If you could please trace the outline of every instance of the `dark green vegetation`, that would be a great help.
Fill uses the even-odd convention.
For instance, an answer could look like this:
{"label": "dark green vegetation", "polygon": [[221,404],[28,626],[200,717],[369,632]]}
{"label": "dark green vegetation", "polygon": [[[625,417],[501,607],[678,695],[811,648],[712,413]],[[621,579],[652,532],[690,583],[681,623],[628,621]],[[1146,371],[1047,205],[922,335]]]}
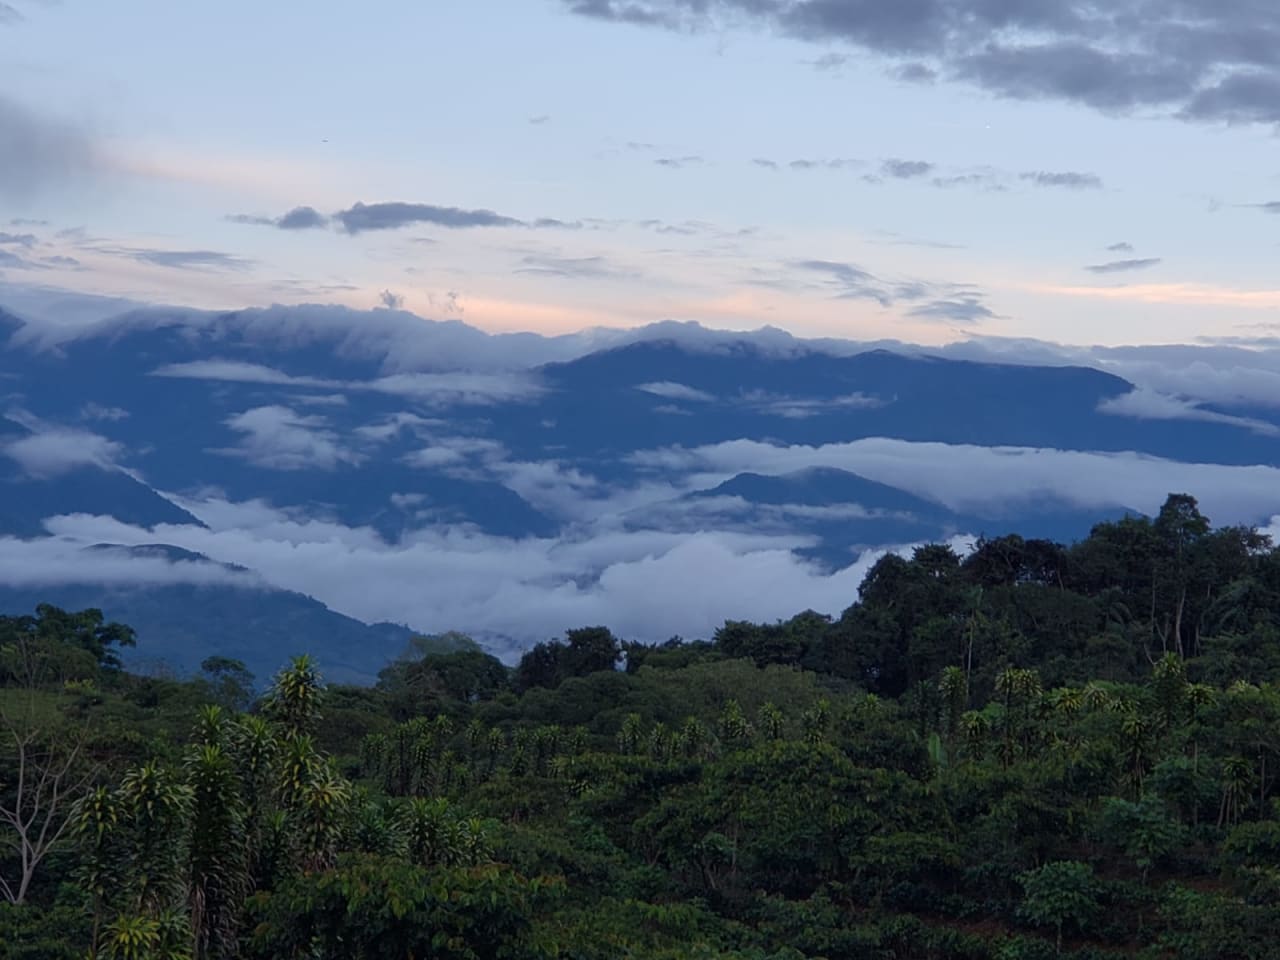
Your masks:
{"label": "dark green vegetation", "polygon": [[184,682],[127,675],[116,654],[132,635],[91,612],[0,619],[5,740],[0,749],[0,958],[481,958],[833,958],[1016,960],[1056,956],[1263,960],[1278,955],[1280,910],[1280,551],[1249,529],[1212,530],[1189,497],[1172,497],[1157,518],[1105,523],[1073,548],[1011,536],[984,542],[964,560],[939,545],[879,561],[862,586],[860,600],[836,621],[808,612],[781,624],[728,623],[709,641],[636,648],[595,627],[531,649],[513,672],[459,636],[423,639],[383,671],[376,688],[325,687],[308,659],[294,660],[261,696],[237,661],[211,657],[198,679]]}

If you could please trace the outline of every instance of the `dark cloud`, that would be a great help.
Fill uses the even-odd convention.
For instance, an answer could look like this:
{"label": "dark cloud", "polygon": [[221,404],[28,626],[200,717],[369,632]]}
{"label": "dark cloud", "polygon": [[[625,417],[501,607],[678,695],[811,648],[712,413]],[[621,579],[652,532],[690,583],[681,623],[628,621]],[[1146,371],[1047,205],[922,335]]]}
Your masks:
{"label": "dark cloud", "polygon": [[753,158],[751,162],[755,165],[763,168],[775,171],[779,170],[779,164],[775,161],[764,158]]}
{"label": "dark cloud", "polygon": [[250,225],[269,226],[284,230],[318,229],[327,226],[329,219],[310,206],[302,206],[293,209],[278,218],[274,218],[258,215],[241,214],[228,216],[227,219],[232,222]]}
{"label": "dark cloud", "polygon": [[790,265],[795,269],[825,275],[828,279],[827,283],[837,289],[836,297],[840,299],[865,299],[872,300],[885,307],[892,305],[892,299],[884,284],[877,277],[865,270],[852,264],[830,260],[812,259],[795,261]]}
{"label": "dark cloud", "polygon": [[379,294],[379,300],[382,305],[388,309],[397,310],[403,308],[405,300],[403,296],[386,289]]}
{"label": "dark cloud", "polygon": [[278,219],[275,224],[278,228],[286,230],[313,229],[324,227],[328,222],[327,218],[310,206],[300,206],[291,210]]}
{"label": "dark cloud", "polygon": [[37,242],[37,238],[31,234],[13,234],[4,232],[0,232],[0,245],[5,245],[22,246],[26,248],[32,248]]}
{"label": "dark cloud", "polygon": [[1107,252],[1128,253],[1135,251],[1133,245],[1127,242],[1122,241],[1110,245],[1106,247]]}
{"label": "dark cloud", "polygon": [[664,157],[653,160],[655,164],[673,169],[681,169],[687,167],[700,165],[705,162],[703,157],[699,155],[687,155],[678,157]]}
{"label": "dark cloud", "polygon": [[923,63],[911,62],[900,66],[893,70],[893,76],[897,79],[906,83],[925,84],[935,83],[938,78],[937,71]]}
{"label": "dark cloud", "polygon": [[883,162],[880,168],[882,175],[896,179],[916,179],[927,175],[935,169],[935,164],[924,161],[913,161],[898,159],[890,159]]}
{"label": "dark cloud", "polygon": [[779,33],[829,47],[840,43],[890,60],[901,78],[926,80],[934,76],[964,82],[1010,99],[1070,101],[1106,112],[1155,110],[1188,120],[1236,123],[1278,123],[1280,114],[1280,5],[1265,0],[1178,0],[1164,4],[1143,0],[848,0],[562,0],[573,13],[598,19],[675,29],[720,29],[754,21]]}
{"label": "dark cloud", "polygon": [[1098,274],[1106,274],[1128,272],[1146,269],[1156,266],[1162,262],[1161,258],[1145,258],[1141,259],[1127,259],[1087,266],[1083,269]]}
{"label": "dark cloud", "polygon": [[244,271],[253,265],[253,261],[222,252],[203,250],[161,250],[141,248],[117,247],[95,247],[100,252],[127,258],[140,262],[175,269],[229,271]]}
{"label": "dark cloud", "polygon": [[1280,215],[1280,201],[1273,201],[1260,204],[1257,207],[1267,213]]}
{"label": "dark cloud", "polygon": [[982,303],[976,296],[970,295],[947,299],[939,299],[914,307],[908,312],[910,316],[924,319],[947,320],[963,323],[976,323],[981,320],[995,318],[996,314]]}
{"label": "dark cloud", "polygon": [[972,187],[984,190],[1001,192],[1007,190],[1001,174],[995,171],[982,171],[936,177],[931,180],[933,186],[944,189],[959,187]]}
{"label": "dark cloud", "polygon": [[336,213],[334,218],[345,232],[352,234],[369,231],[396,229],[415,224],[424,223],[454,229],[489,227],[518,227],[527,225],[522,221],[487,210],[470,210],[417,203],[399,202],[386,202],[370,204],[359,202],[350,208]]}
{"label": "dark cloud", "polygon": [[1101,178],[1094,174],[1077,172],[1059,172],[1031,171],[1020,174],[1020,179],[1040,187],[1053,187],[1069,189],[1100,189],[1103,185]]}
{"label": "dark cloud", "polygon": [[534,220],[531,225],[534,229],[560,229],[575,230],[582,229],[583,225],[580,221],[566,221],[554,218],[541,217]]}
{"label": "dark cloud", "polygon": [[[914,304],[907,314],[916,318],[971,323],[998,316],[983,304],[980,292],[970,285],[940,284],[911,279],[889,281],[853,264],[822,259],[791,261],[786,266],[803,274],[825,275],[822,287],[834,291],[833,298],[845,300],[871,300],[886,308],[904,304]],[[787,286],[784,278],[757,276],[753,282],[762,285],[783,288]]]}
{"label": "dark cloud", "polygon": [[0,94],[0,199],[21,203],[28,202],[39,194],[80,180],[97,165],[96,150],[87,134],[76,127],[48,117]]}

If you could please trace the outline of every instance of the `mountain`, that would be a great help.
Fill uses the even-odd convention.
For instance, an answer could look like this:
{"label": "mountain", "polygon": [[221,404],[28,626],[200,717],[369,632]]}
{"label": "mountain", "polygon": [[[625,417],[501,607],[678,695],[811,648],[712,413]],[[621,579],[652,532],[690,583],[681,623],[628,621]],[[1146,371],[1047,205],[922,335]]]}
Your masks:
{"label": "mountain", "polygon": [[[10,614],[29,613],[40,603],[51,603],[64,609],[101,608],[108,620],[130,624],[137,632],[137,647],[125,652],[126,663],[134,667],[159,662],[181,674],[196,672],[202,660],[213,653],[242,660],[264,684],[293,654],[310,653],[321,665],[327,679],[337,682],[372,683],[380,669],[403,650],[414,633],[405,627],[387,623],[369,625],[335,612],[308,596],[271,587],[252,577],[241,583],[192,583],[117,585],[78,583],[17,587],[0,583],[0,611]],[[172,562],[209,565],[208,557],[164,545],[147,545],[124,550],[133,557],[162,557]],[[97,545],[88,549],[120,551],[115,545]],[[217,565],[230,572],[248,573],[229,565]]]}
{"label": "mountain", "polygon": [[[862,349],[851,343],[801,341],[775,329],[742,336],[671,323],[636,332],[597,332],[560,338],[486,334],[456,321],[436,323],[396,311],[351,311],[335,307],[275,307],[223,313],[139,308],[80,327],[26,324],[0,313],[0,580],[6,605],[52,599],[104,607],[147,628],[148,652],[189,668],[210,652],[247,657],[269,670],[304,639],[338,675],[369,678],[404,639],[404,628],[365,628],[363,622],[396,619],[423,633],[471,632],[505,653],[582,623],[608,623],[639,640],[707,634],[721,615],[790,616],[794,599],[836,613],[856,597],[857,572],[877,550],[1009,531],[1071,542],[1101,520],[1153,512],[1171,491],[1196,493],[1217,522],[1263,524],[1280,512],[1280,413],[1265,404],[1213,405],[1154,392],[1104,370],[1081,365],[979,362],[914,349]],[[159,541],[182,554],[128,553]],[[105,539],[116,554],[76,553]]]}
{"label": "mountain", "polygon": [[[49,465],[55,472],[28,471],[16,458],[0,458],[0,533],[23,537],[34,537],[44,533],[43,520],[48,517],[74,513],[110,515],[124,522],[148,528],[161,524],[202,524],[198,519],[123,471],[113,466],[74,462],[81,452],[73,448],[78,438],[74,434],[53,438],[59,444],[44,449],[32,448],[24,452],[32,460],[54,460]],[[0,416],[0,450],[23,450],[22,444],[38,440],[37,433],[13,421]],[[58,449],[64,444],[74,449]]]}

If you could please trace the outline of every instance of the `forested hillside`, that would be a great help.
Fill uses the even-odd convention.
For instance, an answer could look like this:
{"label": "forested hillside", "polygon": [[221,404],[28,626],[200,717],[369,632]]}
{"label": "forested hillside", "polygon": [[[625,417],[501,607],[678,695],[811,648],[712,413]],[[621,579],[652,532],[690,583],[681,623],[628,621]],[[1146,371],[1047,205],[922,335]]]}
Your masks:
{"label": "forested hillside", "polygon": [[1205,960],[1276,958],[1280,916],[1280,550],[1250,528],[1213,529],[1190,496],[1172,495],[1157,516],[1104,523],[1072,547],[1011,535],[978,543],[966,557],[938,545],[880,559],[838,620],[805,611],[782,623],[727,622],[712,638],[639,647],[601,627],[583,627],[530,649],[513,670],[459,635],[418,639],[368,687],[327,686],[307,656],[294,659],[262,690],[238,661],[211,656],[192,680],[132,675],[120,668],[119,649],[134,642],[128,627],[50,607],[0,621],[0,896],[0,958],[330,958],[803,960],[810,958],[1017,960],[1052,957]]}

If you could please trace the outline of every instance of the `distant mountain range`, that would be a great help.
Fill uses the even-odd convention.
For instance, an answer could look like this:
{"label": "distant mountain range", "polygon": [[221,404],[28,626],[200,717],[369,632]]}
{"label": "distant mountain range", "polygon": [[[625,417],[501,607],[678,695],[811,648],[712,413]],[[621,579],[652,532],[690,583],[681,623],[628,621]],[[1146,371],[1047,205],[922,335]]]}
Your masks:
{"label": "distant mountain range", "polygon": [[[711,583],[698,595],[681,569],[699,551],[728,566],[707,578],[777,564],[777,595],[751,591],[761,610],[785,617],[811,601],[835,608],[854,601],[855,573],[876,549],[1008,531],[1071,541],[1102,519],[1152,511],[1170,490],[1188,488],[1221,521],[1263,524],[1280,511],[1280,407],[1206,404],[1156,393],[1096,368],[991,363],[795,340],[773,332],[735,336],[684,326],[571,338],[497,337],[392,311],[280,308],[222,314],[138,310],[74,331],[0,315],[0,610],[22,610],[39,601],[98,607],[140,629],[139,654],[192,670],[209,652],[236,656],[265,673],[303,645],[318,653],[335,676],[368,680],[414,631],[468,630],[505,653],[591,618],[653,640],[672,628],[691,634],[740,609],[724,609],[732,584]],[[659,587],[672,599],[660,610],[641,594]],[[408,627],[366,626],[384,618]]]}

